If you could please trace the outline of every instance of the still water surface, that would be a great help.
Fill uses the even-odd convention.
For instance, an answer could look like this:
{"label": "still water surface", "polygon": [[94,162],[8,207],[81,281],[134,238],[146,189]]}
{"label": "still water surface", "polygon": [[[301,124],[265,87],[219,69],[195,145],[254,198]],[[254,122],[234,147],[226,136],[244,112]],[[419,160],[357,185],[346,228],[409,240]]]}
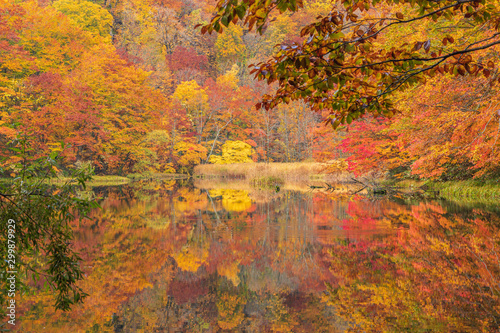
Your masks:
{"label": "still water surface", "polygon": [[76,306],[68,313],[52,311],[53,300],[48,293],[22,298],[21,332],[498,332],[500,325],[500,218],[492,209],[468,204],[454,204],[436,199],[423,200],[352,195],[345,191],[321,192],[283,190],[279,192],[228,188],[220,189],[200,188],[171,181],[93,189],[102,199],[102,209],[94,212],[91,220],[75,226],[75,246],[82,256],[86,278],[80,286],[90,295],[83,305]]}

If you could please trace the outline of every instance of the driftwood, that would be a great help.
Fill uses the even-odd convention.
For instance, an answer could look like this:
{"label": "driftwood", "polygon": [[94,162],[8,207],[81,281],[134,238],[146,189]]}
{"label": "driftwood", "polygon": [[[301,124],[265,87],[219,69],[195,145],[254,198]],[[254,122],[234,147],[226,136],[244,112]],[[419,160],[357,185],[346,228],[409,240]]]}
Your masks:
{"label": "driftwood", "polygon": [[[401,191],[401,188],[395,186],[391,186],[387,185],[383,186],[374,182],[364,182],[354,178],[350,179],[355,183],[359,184],[363,187],[351,194],[359,193],[365,189],[369,189],[373,195],[390,195],[413,196],[421,196],[425,194],[439,195],[439,191],[435,190],[431,190],[429,186],[425,184],[413,190],[413,189],[408,192],[406,191]],[[310,190],[321,189],[334,192],[333,191],[337,189],[331,184],[325,183],[325,186],[309,185]]]}
{"label": "driftwood", "polygon": [[334,191],[335,189],[335,187],[330,184],[329,184],[325,182],[325,185],[327,186],[319,186],[313,185],[309,185],[309,187],[311,190],[318,189],[324,189],[328,191]]}

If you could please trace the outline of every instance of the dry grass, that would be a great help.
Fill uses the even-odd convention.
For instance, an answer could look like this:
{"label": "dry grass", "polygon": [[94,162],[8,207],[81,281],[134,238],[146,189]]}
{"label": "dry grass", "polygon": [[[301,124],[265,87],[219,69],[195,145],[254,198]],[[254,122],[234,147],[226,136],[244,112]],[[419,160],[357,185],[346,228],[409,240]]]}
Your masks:
{"label": "dry grass", "polygon": [[206,164],[196,166],[194,170],[194,176],[202,178],[237,179],[244,179],[248,181],[257,180],[265,178],[269,178],[280,179],[285,182],[310,182],[311,180],[341,182],[350,178],[351,174],[342,170],[336,170],[332,173],[332,163],[304,162],[296,163],[249,163],[227,164]]}

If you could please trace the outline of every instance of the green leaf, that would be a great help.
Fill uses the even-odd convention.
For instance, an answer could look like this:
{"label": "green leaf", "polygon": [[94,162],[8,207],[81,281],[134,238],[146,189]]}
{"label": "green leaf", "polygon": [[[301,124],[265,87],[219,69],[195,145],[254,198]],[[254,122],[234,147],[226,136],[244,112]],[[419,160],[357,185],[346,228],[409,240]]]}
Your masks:
{"label": "green leaf", "polygon": [[245,15],[246,11],[246,7],[245,9],[244,5],[240,5],[242,6],[236,7],[236,9],[235,9],[237,14],[240,19],[243,19]]}

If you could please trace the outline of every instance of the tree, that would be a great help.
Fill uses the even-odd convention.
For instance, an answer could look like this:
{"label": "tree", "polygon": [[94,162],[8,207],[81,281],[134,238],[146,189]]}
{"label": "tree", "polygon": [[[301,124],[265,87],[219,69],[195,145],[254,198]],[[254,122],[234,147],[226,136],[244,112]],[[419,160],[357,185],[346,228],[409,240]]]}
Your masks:
{"label": "tree", "polygon": [[250,89],[245,86],[238,86],[238,73],[239,67],[235,64],[230,71],[225,74],[218,77],[216,82],[210,79],[206,80],[205,89],[208,93],[208,97],[211,119],[207,124],[206,147],[209,148],[208,160],[214,151],[220,151],[220,145],[226,140],[243,140],[247,139],[246,128],[253,126],[254,121],[249,113],[252,113],[252,106],[254,102],[254,97]]}
{"label": "tree", "polygon": [[[92,16],[71,17],[79,13],[70,11],[65,15],[51,6],[40,7],[34,2],[24,2],[12,4],[2,1],[0,5],[0,50],[0,141],[2,145],[15,138],[17,132],[31,131],[35,134],[27,139],[38,155],[48,155],[54,145],[64,142],[67,148],[63,152],[65,158],[61,166],[65,168],[76,162],[91,162],[98,172],[112,173],[133,171],[136,163],[150,158],[149,152],[142,147],[148,133],[156,129],[164,129],[159,123],[159,114],[165,112],[166,99],[159,90],[152,88],[151,73],[138,68],[129,60],[123,59],[109,39],[100,37],[97,31],[86,31],[80,26],[86,26],[83,21],[78,24],[79,19],[92,21]],[[71,3],[61,0],[54,5],[69,6],[79,4],[105,16],[98,24],[109,22],[110,18],[105,10],[91,3],[79,2]]]}
{"label": "tree", "polygon": [[222,146],[222,156],[211,155],[209,161],[215,164],[243,163],[250,163],[254,161],[251,158],[253,153],[252,148],[249,144],[242,141],[233,141],[227,140]]}
{"label": "tree", "polygon": [[[9,142],[5,149],[10,150],[9,156],[15,155],[17,162],[12,163],[12,157],[6,166],[5,159],[0,160],[0,174],[9,175],[12,180],[0,183],[0,216],[2,220],[0,238],[4,244],[11,244],[0,249],[4,259],[0,262],[2,271],[17,271],[16,286],[25,291],[29,290],[28,279],[22,276],[30,274],[33,282],[44,281],[55,292],[55,308],[66,311],[70,309],[72,304],[80,303],[87,295],[76,282],[83,279],[83,272],[80,263],[81,259],[72,247],[73,232],[69,222],[87,217],[91,209],[99,206],[92,198],[85,197],[81,190],[90,179],[93,169],[86,167],[74,170],[71,174],[70,180],[62,185],[48,184],[47,179],[56,176],[59,159],[57,151],[53,151],[49,156],[33,157],[33,150],[25,136],[21,137]],[[4,304],[9,287],[3,286],[0,298]],[[78,187],[71,182],[77,181]]]}
{"label": "tree", "polygon": [[208,58],[204,55],[198,55],[194,49],[188,49],[181,46],[177,46],[172,54],[166,55],[166,62],[169,69],[173,71],[179,84],[183,81],[197,80],[200,84],[204,79],[208,64]]}
{"label": "tree", "polygon": [[235,63],[240,62],[244,57],[246,50],[246,48],[241,38],[243,34],[243,29],[239,26],[235,25],[231,25],[223,32],[217,38],[215,45],[217,52],[217,59],[219,63],[220,69],[223,72]]}
{"label": "tree", "polygon": [[[390,116],[397,111],[390,94],[422,81],[428,76],[447,73],[454,76],[477,75],[491,76],[494,65],[488,58],[476,56],[479,51],[488,49],[500,43],[500,4],[496,2],[475,0],[448,0],[438,1],[416,0],[342,0],[333,4],[329,14],[318,17],[317,21],[305,26],[301,31],[302,43],[281,44],[272,58],[263,63],[256,64],[251,72],[260,80],[265,80],[269,84],[276,82],[279,87],[274,94],[263,96],[257,108],[271,109],[280,103],[288,103],[292,100],[304,100],[315,110],[330,109],[328,120],[334,127],[348,123],[367,114]],[[255,27],[259,33],[265,32],[272,10],[278,10],[280,14],[297,12],[303,8],[303,1],[290,0],[280,1],[251,1],[247,0],[228,2],[220,0],[217,6],[217,12],[209,24],[202,27],[201,32],[219,32],[240,20],[251,30]],[[392,31],[414,30],[413,36],[420,36],[421,29],[428,29],[430,25],[447,33],[441,39],[429,38],[425,40],[400,39],[380,45],[377,41],[385,38],[386,34]]]}
{"label": "tree", "polygon": [[95,34],[103,37],[110,38],[111,27],[113,22],[113,18],[109,12],[97,4],[89,1],[81,0],[76,1],[72,0],[58,0],[53,3],[53,7],[59,11],[65,14],[79,26]]}
{"label": "tree", "polygon": [[468,77],[455,78],[448,76],[429,79],[427,84],[396,94],[401,101],[399,107],[401,111],[390,119],[380,118],[363,120],[351,125],[343,141],[338,147],[351,154],[348,158],[350,170],[358,174],[370,171],[388,171],[394,176],[414,176],[446,180],[495,175],[499,169],[499,146],[500,127],[498,109],[498,86],[490,86],[487,79],[480,77],[476,78]]}
{"label": "tree", "polygon": [[211,117],[208,104],[208,97],[204,89],[203,89],[194,81],[186,81],[181,83],[176,89],[172,97],[176,101],[185,109],[193,124],[196,129],[198,143],[201,143],[204,131],[207,123]]}
{"label": "tree", "polygon": [[206,159],[207,153],[207,149],[200,144],[192,143],[182,141],[175,144],[174,149],[174,160],[176,168],[179,172],[184,173],[191,173],[194,166],[199,164]]}
{"label": "tree", "polygon": [[284,161],[288,162],[299,161],[312,156],[312,133],[309,131],[316,122],[317,118],[303,102],[294,102],[286,105],[281,105],[277,108],[278,116],[280,123],[278,128],[278,132],[280,135],[280,139],[284,146]]}

